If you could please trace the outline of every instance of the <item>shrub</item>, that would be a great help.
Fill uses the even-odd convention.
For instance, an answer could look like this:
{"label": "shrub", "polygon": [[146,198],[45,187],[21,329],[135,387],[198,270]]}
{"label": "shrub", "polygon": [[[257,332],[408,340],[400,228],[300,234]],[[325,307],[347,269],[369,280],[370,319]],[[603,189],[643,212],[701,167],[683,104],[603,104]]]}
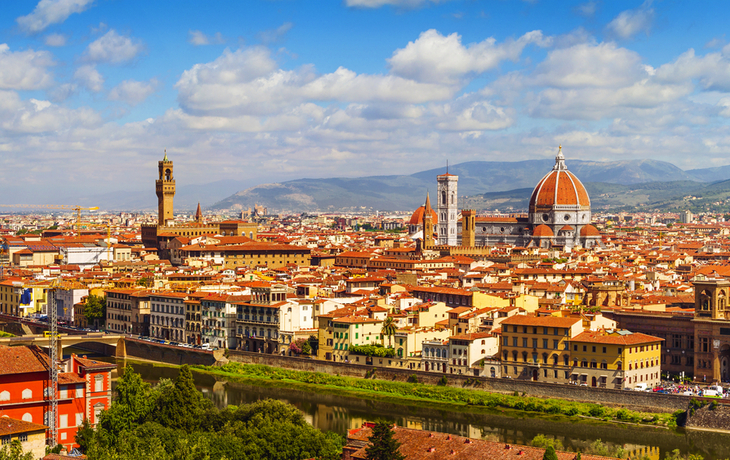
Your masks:
{"label": "shrub", "polygon": [[448,380],[446,376],[447,375],[442,375],[441,379],[438,381],[438,385],[442,386],[446,386],[448,384]]}
{"label": "shrub", "polygon": [[412,374],[408,377],[407,381],[410,383],[419,383],[417,375],[413,374]]}
{"label": "shrub", "polygon": [[589,415],[593,416],[594,417],[602,417],[605,413],[605,409],[603,406],[597,405],[592,405],[592,406],[589,410]]}

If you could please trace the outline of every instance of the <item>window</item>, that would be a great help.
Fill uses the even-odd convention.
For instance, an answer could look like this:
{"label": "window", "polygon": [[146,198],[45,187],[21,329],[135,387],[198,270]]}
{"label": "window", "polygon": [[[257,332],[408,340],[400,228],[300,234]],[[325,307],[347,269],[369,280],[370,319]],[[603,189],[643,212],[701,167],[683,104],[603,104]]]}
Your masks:
{"label": "window", "polygon": [[544,349],[548,349],[549,348],[548,343],[549,343],[548,339],[543,339],[543,347]]}
{"label": "window", "polygon": [[578,351],[578,346],[576,345],[573,346],[573,351]]}
{"label": "window", "polygon": [[9,444],[11,441],[11,437],[9,436],[3,436],[0,438],[2,445],[4,445]]}
{"label": "window", "polygon": [[527,348],[528,346],[528,340],[527,338],[523,338],[522,341],[522,346],[523,348]]}
{"label": "window", "polygon": [[77,427],[82,425],[83,419],[83,413],[76,413],[76,425]]}
{"label": "window", "polygon": [[513,347],[517,347],[518,345],[518,339],[517,337],[513,337]]}
{"label": "window", "polygon": [[95,392],[99,392],[103,391],[103,380],[104,382],[103,375],[99,374],[95,376],[94,381],[95,384],[94,389]]}
{"label": "window", "polygon": [[22,399],[31,399],[32,397],[32,390],[27,388],[22,391]]}
{"label": "window", "polygon": [[68,414],[61,414],[59,417],[60,420],[59,425],[60,428],[67,428],[68,426]]}
{"label": "window", "polygon": [[582,348],[583,353],[584,352],[587,352],[587,347],[585,344]]}
{"label": "window", "polygon": [[532,339],[532,348],[537,348],[538,346],[538,339]]}
{"label": "window", "polygon": [[595,353],[596,351],[596,346],[592,346],[592,353]]}

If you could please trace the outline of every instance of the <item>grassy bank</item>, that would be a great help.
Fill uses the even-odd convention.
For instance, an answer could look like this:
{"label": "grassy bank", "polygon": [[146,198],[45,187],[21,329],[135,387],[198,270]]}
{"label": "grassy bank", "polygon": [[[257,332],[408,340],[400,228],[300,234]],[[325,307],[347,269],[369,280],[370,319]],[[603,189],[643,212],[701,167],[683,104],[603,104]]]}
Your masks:
{"label": "grassy bank", "polygon": [[657,414],[605,407],[601,405],[557,399],[546,399],[526,396],[491,393],[471,387],[457,388],[446,386],[438,386],[415,383],[390,381],[339,376],[321,373],[290,370],[261,365],[234,363],[232,362],[220,367],[204,366],[193,366],[201,371],[235,378],[302,385],[316,391],[330,389],[339,393],[350,392],[365,397],[388,398],[445,403],[452,405],[510,409],[544,414],[583,418],[587,417],[607,421],[616,421],[658,426],[674,427],[680,411],[673,414],[665,413]]}

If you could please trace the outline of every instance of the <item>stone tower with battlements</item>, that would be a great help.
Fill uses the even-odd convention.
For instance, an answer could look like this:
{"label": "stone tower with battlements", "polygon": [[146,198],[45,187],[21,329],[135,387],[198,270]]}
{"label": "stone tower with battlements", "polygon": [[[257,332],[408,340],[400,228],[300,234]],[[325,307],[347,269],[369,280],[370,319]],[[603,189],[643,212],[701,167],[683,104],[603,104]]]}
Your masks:
{"label": "stone tower with battlements", "polygon": [[173,219],[174,208],[173,204],[175,192],[175,182],[173,174],[173,162],[169,160],[165,151],[164,159],[158,162],[159,173],[159,177],[156,181],[156,194],[158,198],[158,224],[160,227],[164,226]]}

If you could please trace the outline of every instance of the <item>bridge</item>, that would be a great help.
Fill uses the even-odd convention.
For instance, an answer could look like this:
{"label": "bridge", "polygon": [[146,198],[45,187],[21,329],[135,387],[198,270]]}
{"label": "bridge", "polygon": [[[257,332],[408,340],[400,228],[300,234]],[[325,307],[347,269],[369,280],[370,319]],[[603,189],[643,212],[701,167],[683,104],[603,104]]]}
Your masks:
{"label": "bridge", "polygon": [[[127,358],[126,349],[125,336],[117,334],[93,333],[82,335],[78,335],[58,334],[57,338],[58,356],[63,356],[62,352],[63,348],[89,342],[98,343],[114,346],[116,350],[115,355],[118,358]],[[50,337],[43,335],[26,335],[24,336],[0,338],[0,345],[10,346],[25,345],[36,345],[40,347],[49,348]]]}

